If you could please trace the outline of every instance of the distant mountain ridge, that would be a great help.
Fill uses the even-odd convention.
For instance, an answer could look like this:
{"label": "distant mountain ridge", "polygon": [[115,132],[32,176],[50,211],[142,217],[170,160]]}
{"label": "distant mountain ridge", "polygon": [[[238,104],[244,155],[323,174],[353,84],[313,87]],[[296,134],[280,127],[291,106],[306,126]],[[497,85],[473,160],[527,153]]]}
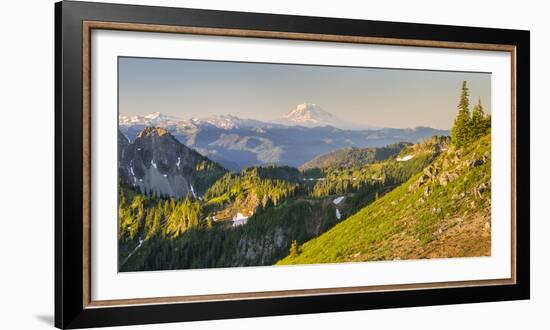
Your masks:
{"label": "distant mountain ridge", "polygon": [[252,119],[244,119],[231,115],[217,115],[201,118],[194,117],[189,119],[182,119],[177,117],[164,115],[160,112],[154,112],[143,116],[139,115],[133,115],[133,116],[122,114],[119,115],[119,125],[123,127],[136,126],[155,126],[165,128],[173,126],[190,129],[197,128],[202,125],[210,125],[222,129],[232,129],[249,127],[257,127],[265,125],[264,122]]}
{"label": "distant mountain ridge", "polygon": [[365,148],[347,147],[333,151],[329,153],[318,156],[300,166],[300,170],[306,170],[314,168],[319,168],[321,169],[329,167],[348,168],[353,168],[360,167],[379,161],[385,160],[395,156],[400,153],[402,149],[412,144],[405,142],[401,142],[383,147],[371,147]]}
{"label": "distant mountain ridge", "polygon": [[202,155],[222,165],[227,169],[237,172],[246,167],[261,165],[285,165],[297,167],[319,155],[327,153],[346,147],[382,147],[393,143],[402,142],[414,143],[434,135],[448,135],[449,131],[423,127],[408,129],[400,129],[384,128],[373,130],[347,130],[329,126],[308,127],[296,125],[292,126],[265,122],[251,119],[244,119],[228,115],[222,115],[184,120],[164,115],[159,112],[144,116],[131,116],[119,115],[119,130],[132,142],[145,127],[152,126],[163,128],[172,135],[181,143],[197,151]]}

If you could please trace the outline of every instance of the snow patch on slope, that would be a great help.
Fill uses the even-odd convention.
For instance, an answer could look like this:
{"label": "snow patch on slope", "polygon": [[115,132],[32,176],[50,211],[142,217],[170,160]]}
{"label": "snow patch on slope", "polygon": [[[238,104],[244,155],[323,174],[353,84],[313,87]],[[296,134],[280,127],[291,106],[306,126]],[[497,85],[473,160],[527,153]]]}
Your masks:
{"label": "snow patch on slope", "polygon": [[239,212],[233,217],[233,227],[238,226],[246,224],[247,221],[249,217],[246,216]]}
{"label": "snow patch on slope", "polygon": [[345,197],[346,196],[341,196],[333,200],[333,202],[336,206],[337,205],[343,201]]}
{"label": "snow patch on slope", "polygon": [[397,158],[396,161],[401,162],[407,161],[413,158],[415,156],[413,155],[409,155],[405,156],[401,158]]}

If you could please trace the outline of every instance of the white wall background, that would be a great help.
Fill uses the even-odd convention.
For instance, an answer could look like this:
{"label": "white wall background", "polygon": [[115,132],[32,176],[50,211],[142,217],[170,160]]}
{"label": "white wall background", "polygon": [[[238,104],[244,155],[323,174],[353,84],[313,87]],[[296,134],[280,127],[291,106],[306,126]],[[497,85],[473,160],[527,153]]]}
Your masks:
{"label": "white wall background", "polygon": [[[545,129],[550,123],[550,102],[546,96],[549,85],[550,68],[548,35],[550,28],[545,2],[530,0],[519,1],[495,0],[488,1],[464,0],[451,2],[431,1],[378,1],[374,2],[343,0],[330,2],[285,0],[258,1],[232,0],[171,1],[167,0],[135,0],[118,2],[229,10],[350,18],[524,29],[531,29],[531,78],[532,200],[532,299],[528,301],[415,308],[201,322],[180,324],[141,326],[145,329],[286,329],[305,328],[328,329],[402,328],[411,329],[461,329],[476,328],[499,329],[548,329],[550,322],[547,318],[550,302],[550,239],[550,221],[546,215],[546,187],[550,186],[548,139]],[[0,11],[0,144],[0,306],[0,329],[43,329],[53,327],[54,235],[54,108],[54,48],[53,1],[49,0],[7,1]]]}

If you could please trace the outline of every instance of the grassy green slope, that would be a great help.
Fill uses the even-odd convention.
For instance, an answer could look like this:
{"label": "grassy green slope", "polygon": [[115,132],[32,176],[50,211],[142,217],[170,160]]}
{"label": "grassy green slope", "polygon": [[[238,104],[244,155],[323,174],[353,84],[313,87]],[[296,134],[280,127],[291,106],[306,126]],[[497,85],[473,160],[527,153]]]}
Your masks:
{"label": "grassy green slope", "polygon": [[300,246],[299,253],[280,260],[278,265],[295,264],[328,263],[357,261],[478,256],[490,255],[490,136],[485,136],[465,149],[457,150],[446,148],[434,163],[399,187],[318,237],[311,240]]}

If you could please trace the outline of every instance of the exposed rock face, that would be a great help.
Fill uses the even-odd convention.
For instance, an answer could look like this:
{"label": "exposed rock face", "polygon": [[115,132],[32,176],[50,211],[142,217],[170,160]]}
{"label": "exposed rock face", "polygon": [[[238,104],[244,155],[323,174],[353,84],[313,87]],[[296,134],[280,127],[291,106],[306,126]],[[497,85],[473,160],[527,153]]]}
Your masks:
{"label": "exposed rock face", "polygon": [[221,166],[182,144],[163,128],[147,127],[138,134],[133,144],[120,132],[118,144],[119,166],[119,173],[121,181],[138,188],[145,193],[153,193],[173,197],[183,197],[191,195],[197,198],[216,180],[226,172]]}
{"label": "exposed rock face", "polygon": [[120,132],[120,129],[118,132],[118,158],[119,164],[124,157],[124,153],[126,149],[130,143],[126,136]]}

